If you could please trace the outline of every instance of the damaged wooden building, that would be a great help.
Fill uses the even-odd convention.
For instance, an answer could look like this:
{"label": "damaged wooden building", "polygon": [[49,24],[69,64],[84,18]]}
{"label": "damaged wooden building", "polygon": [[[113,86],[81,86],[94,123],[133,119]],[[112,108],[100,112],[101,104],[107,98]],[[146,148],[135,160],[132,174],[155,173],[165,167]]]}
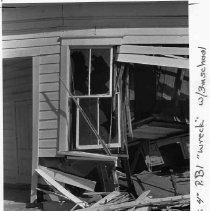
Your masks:
{"label": "damaged wooden building", "polygon": [[119,189],[119,176],[125,174],[128,190],[135,195],[136,191],[132,179],[133,175],[144,171],[151,172],[162,170],[175,172],[183,168],[189,169],[189,45],[188,22],[188,1],[144,2],[68,3],[40,4],[3,4],[2,15],[3,41],[3,105],[4,183],[30,185],[31,191],[31,203],[37,199],[37,192],[43,192],[44,179],[64,194],[68,198],[84,207],[82,202],[77,196],[86,191],[110,192]]}

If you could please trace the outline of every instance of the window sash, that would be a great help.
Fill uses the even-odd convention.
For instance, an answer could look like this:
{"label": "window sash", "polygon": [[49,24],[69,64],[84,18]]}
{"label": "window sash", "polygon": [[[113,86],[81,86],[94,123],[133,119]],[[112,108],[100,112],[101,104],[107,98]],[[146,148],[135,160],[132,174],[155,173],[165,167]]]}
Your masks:
{"label": "window sash", "polygon": [[[74,50],[79,49],[77,50],[84,49],[89,49],[89,53],[88,70],[88,93],[86,94],[77,95],[71,92],[72,95],[76,98],[84,98],[88,97],[92,98],[105,97],[111,97],[112,95],[112,83],[113,65],[113,49],[112,47],[102,46],[99,48],[94,46],[86,48],[84,47],[78,46],[78,49],[75,45],[72,49],[70,45],[70,56],[71,54],[71,50]],[[91,51],[94,49],[108,49],[110,50],[109,61],[109,85],[108,89],[109,89],[108,93],[96,94],[91,94],[90,85],[91,87],[91,54],[92,56]],[[71,63],[69,69],[71,73],[72,75],[72,68]],[[70,79],[70,86],[71,88],[72,79]]]}
{"label": "window sash", "polygon": [[[79,140],[80,134],[80,130],[79,126],[80,122],[80,115],[83,116],[80,113],[79,108],[76,108],[76,149],[100,149],[104,147],[100,144],[99,140],[97,140],[97,144],[85,145],[81,145],[80,142],[80,138]],[[121,147],[121,141],[120,143],[121,138],[120,127],[120,96],[121,95],[117,94],[117,114],[118,112],[117,119],[117,142],[113,143],[110,143],[106,145],[109,147],[114,148]],[[102,98],[98,98],[97,103],[97,127],[96,129],[98,133],[100,132],[99,129],[99,117],[99,100]],[[80,103],[80,98],[77,98],[77,102]]]}

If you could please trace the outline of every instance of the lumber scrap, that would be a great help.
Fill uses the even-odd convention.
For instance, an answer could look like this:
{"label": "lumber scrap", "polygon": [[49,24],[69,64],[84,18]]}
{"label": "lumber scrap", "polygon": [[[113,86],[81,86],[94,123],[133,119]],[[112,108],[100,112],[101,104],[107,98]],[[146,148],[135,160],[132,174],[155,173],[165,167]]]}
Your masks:
{"label": "lumber scrap", "polygon": [[168,205],[178,201],[184,200],[188,200],[190,199],[190,195],[183,195],[179,196],[171,197],[161,198],[151,199],[151,201],[143,204],[139,204],[139,203],[135,201],[127,202],[119,204],[112,204],[114,205],[107,204],[102,206],[90,207],[82,209],[76,210],[79,211],[112,211],[120,209],[129,209],[135,207],[139,208],[143,207],[154,206],[154,207],[160,205]]}
{"label": "lumber scrap", "polygon": [[111,161],[116,162],[118,158],[116,157],[118,156],[113,156],[100,154],[96,153],[92,153],[77,151],[63,151],[58,153],[61,155],[65,155],[69,156],[69,160],[70,159],[74,157],[82,158],[83,160],[90,159],[97,161]]}
{"label": "lumber scrap", "polygon": [[35,171],[41,176],[50,184],[54,187],[62,194],[67,197],[70,201],[72,201],[77,204],[81,207],[84,208],[86,207],[86,203],[81,200],[77,197],[72,194],[68,191],[62,186],[57,182],[50,176],[41,169],[37,168]]}
{"label": "lumber scrap", "polygon": [[116,56],[116,60],[117,62],[132,63],[140,64],[153,65],[170,67],[183,68],[189,69],[189,60],[184,58],[170,58],[162,56],[163,57],[158,56],[154,56],[131,54],[117,54]]}
{"label": "lumber scrap", "polygon": [[43,171],[49,175],[55,180],[59,182],[61,182],[77,187],[87,190],[92,191],[94,191],[96,183],[97,182],[86,179],[73,175],[69,174],[56,170],[44,167],[45,166],[39,166],[39,168],[43,170]]}
{"label": "lumber scrap", "polygon": [[134,201],[138,204],[142,204],[145,203],[145,199],[146,201],[148,194],[152,191],[150,190],[144,192]]}
{"label": "lumber scrap", "polygon": [[97,202],[90,207],[96,207],[101,204],[103,204],[107,202],[120,195],[121,193],[117,191],[114,191],[112,192]]}
{"label": "lumber scrap", "polygon": [[117,53],[121,53],[128,54],[133,53],[131,54],[136,54],[155,55],[153,54],[162,55],[189,55],[189,48],[183,47],[166,47],[148,46],[130,45],[122,45],[117,48]]}

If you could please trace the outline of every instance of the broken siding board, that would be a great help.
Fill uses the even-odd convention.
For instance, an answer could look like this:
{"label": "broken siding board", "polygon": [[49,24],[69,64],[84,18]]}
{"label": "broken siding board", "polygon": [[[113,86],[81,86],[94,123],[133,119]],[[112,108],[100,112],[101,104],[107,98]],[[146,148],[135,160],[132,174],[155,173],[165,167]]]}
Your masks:
{"label": "broken siding board", "polygon": [[116,60],[118,62],[123,62],[132,63],[143,64],[152,65],[165,66],[181,68],[189,68],[189,60],[187,59],[176,59],[163,57],[147,56],[143,55],[125,54],[118,54]]}
{"label": "broken siding board", "polygon": [[61,193],[65,196],[70,200],[77,204],[81,207],[84,208],[86,204],[78,198],[72,194],[68,191],[62,186],[57,182],[50,176],[47,174],[41,169],[36,169],[36,172],[41,176],[49,183],[54,187]]}
{"label": "broken siding board", "polygon": [[3,44],[3,49],[14,49],[19,48],[36,47],[40,47],[45,46],[56,45],[61,44],[58,41],[59,37],[49,37],[51,38],[46,38],[30,39],[18,40],[18,42],[15,40],[3,41],[2,46]]}
{"label": "broken siding board", "polygon": [[77,187],[90,191],[94,191],[96,183],[97,182],[93,181],[76,176],[69,174],[56,170],[48,168],[41,166],[38,167],[41,169],[53,178],[54,180]]}
{"label": "broken siding board", "polygon": [[166,36],[162,35],[164,36],[124,36],[122,42],[122,44],[189,44],[189,37],[187,36]]}
{"label": "broken siding board", "polygon": [[120,195],[121,193],[117,191],[114,191],[112,192],[100,200],[96,202],[96,203],[91,206],[91,207],[95,207],[103,204],[108,202],[114,198]]}
{"label": "broken siding board", "polygon": [[122,45],[118,47],[117,52],[117,53],[134,54],[154,54],[165,55],[169,54],[176,55],[189,55],[189,48],[179,47],[164,47],[148,46],[144,46],[126,45]]}

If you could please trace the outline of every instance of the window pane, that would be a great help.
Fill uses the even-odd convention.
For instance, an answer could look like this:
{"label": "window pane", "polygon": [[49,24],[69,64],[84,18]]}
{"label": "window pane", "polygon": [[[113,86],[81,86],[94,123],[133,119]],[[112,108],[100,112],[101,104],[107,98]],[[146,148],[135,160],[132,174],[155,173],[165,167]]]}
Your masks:
{"label": "window pane", "polygon": [[[97,145],[98,142],[97,139],[92,131],[84,118],[80,112],[79,117],[79,145]],[[80,99],[80,106],[81,106],[95,128],[97,131],[97,99],[93,98],[94,99],[86,98],[82,98],[84,99]]]}
{"label": "window pane", "polygon": [[90,93],[93,94],[107,94],[109,93],[110,79],[110,49],[91,49],[91,77],[90,86],[91,84],[90,90],[91,88]]}
{"label": "window pane", "polygon": [[[114,111],[111,116],[111,107],[112,105],[111,98],[100,98],[99,111],[99,133],[102,139],[107,143],[116,143],[118,142],[117,131],[117,115]],[[111,127],[111,140],[110,137],[110,125]],[[111,122],[112,120],[112,124]]]}
{"label": "window pane", "polygon": [[73,95],[87,95],[88,93],[88,78],[89,60],[89,49],[75,49],[71,50],[71,72],[72,76],[71,87],[71,91]]}

